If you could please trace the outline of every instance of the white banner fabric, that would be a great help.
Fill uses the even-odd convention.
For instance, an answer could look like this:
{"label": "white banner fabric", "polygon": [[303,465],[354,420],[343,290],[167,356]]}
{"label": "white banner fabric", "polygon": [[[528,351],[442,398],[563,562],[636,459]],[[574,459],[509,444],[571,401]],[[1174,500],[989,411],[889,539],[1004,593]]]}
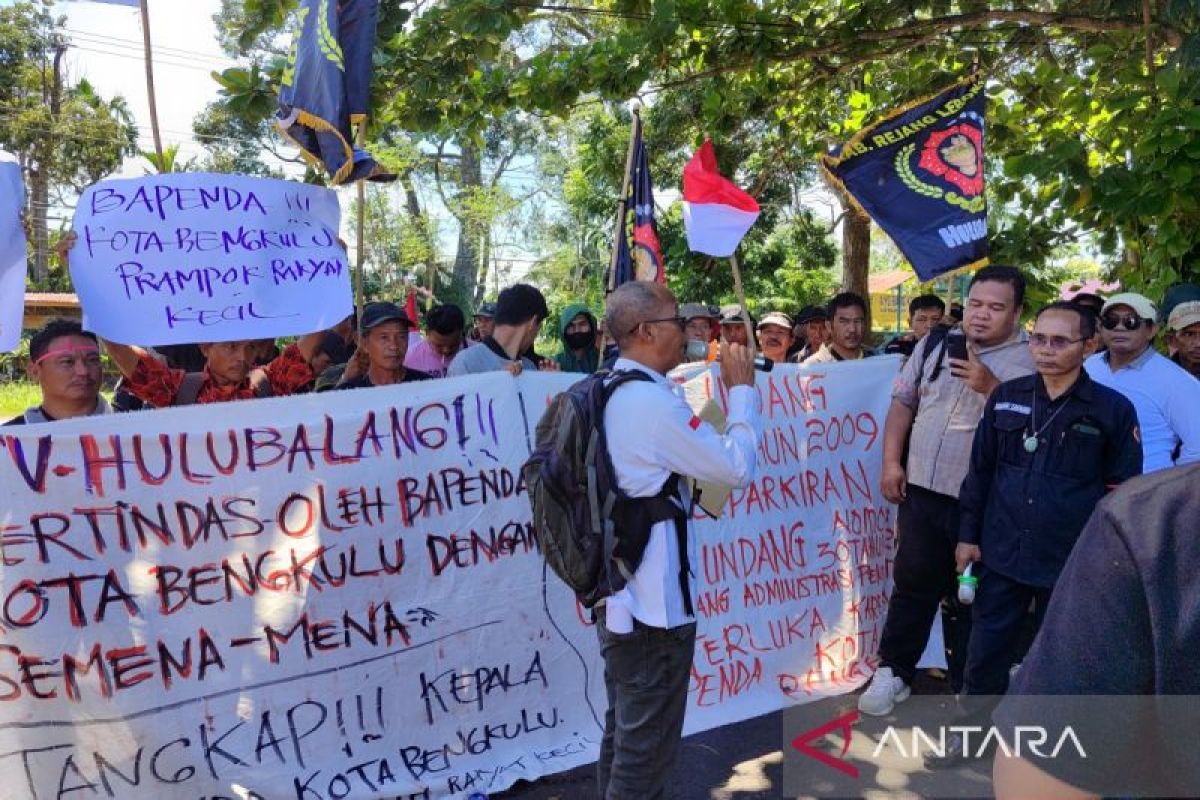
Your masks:
{"label": "white banner fabric", "polygon": [[[568,589],[542,565],[519,470],[530,451],[533,428],[550,397],[580,376],[530,373],[514,379],[495,373],[384,388],[161,410],[6,429],[0,433],[0,765],[9,798],[290,798],[465,797],[585,764],[596,759],[606,701],[595,633]],[[759,475],[750,487],[733,492],[721,521],[700,521],[696,585],[699,634],[689,693],[687,731],[698,731],[855,688],[869,675],[886,605],[895,512],[877,493],[883,424],[896,358],[810,369],[784,366],[758,378],[765,422]],[[706,372],[688,385],[697,397],[717,383]]]}
{"label": "white banner fabric", "polygon": [[77,206],[72,228],[79,238],[70,255],[71,275],[83,308],[86,326],[100,336],[124,344],[158,345],[240,340],[304,334],[334,326],[351,312],[350,266],[338,239],[340,214],[337,196],[331,189],[288,181],[210,173],[171,173],[140,178],[104,180],[86,188]]}

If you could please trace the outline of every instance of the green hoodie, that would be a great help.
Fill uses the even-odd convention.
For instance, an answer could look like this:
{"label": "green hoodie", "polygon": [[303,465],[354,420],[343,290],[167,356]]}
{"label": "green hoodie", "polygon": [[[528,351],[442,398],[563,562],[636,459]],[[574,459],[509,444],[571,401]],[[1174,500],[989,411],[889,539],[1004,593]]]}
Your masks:
{"label": "green hoodie", "polygon": [[586,314],[592,324],[593,332],[599,330],[595,315],[583,304],[574,304],[567,307],[562,313],[559,323],[559,335],[564,349],[555,359],[561,369],[565,372],[574,372],[591,373],[596,371],[599,365],[600,357],[599,349],[593,344],[584,351],[583,358],[577,358],[565,342],[566,327],[581,313]]}

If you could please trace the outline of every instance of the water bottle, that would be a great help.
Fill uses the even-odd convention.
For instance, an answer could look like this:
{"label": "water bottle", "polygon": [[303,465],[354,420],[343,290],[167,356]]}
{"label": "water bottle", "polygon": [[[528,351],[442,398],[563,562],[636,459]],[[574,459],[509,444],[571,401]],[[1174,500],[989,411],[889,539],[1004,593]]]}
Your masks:
{"label": "water bottle", "polygon": [[974,600],[979,580],[972,573],[974,562],[970,562],[967,566],[963,573],[958,576],[958,599],[961,604],[966,605],[971,605]]}

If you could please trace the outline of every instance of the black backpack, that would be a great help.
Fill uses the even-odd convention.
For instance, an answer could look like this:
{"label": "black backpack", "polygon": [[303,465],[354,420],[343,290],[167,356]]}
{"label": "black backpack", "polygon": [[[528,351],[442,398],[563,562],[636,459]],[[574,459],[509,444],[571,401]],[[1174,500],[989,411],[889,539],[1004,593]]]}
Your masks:
{"label": "black backpack", "polygon": [[554,398],[537,424],[535,450],[522,469],[541,551],[549,567],[572,589],[585,607],[591,608],[622,587],[637,568],[648,541],[651,527],[658,521],[674,519],[682,556],[681,582],[686,605],[691,609],[686,584],[686,514],[676,500],[679,476],[673,474],[655,497],[631,498],[619,488],[607,448],[603,422],[605,406],[615,391],[629,381],[651,381],[649,376],[637,370],[611,372],[604,370],[588,376]]}

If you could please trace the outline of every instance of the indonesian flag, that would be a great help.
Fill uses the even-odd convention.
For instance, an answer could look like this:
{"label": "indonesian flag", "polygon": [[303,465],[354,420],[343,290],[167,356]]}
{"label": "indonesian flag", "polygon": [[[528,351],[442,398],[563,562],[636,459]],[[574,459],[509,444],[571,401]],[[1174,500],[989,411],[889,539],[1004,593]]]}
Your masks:
{"label": "indonesian flag", "polygon": [[712,141],[707,139],[685,167],[683,174],[683,215],[690,250],[720,257],[727,257],[733,254],[741,240],[759,216],[760,210],[757,201],[719,173]]}

